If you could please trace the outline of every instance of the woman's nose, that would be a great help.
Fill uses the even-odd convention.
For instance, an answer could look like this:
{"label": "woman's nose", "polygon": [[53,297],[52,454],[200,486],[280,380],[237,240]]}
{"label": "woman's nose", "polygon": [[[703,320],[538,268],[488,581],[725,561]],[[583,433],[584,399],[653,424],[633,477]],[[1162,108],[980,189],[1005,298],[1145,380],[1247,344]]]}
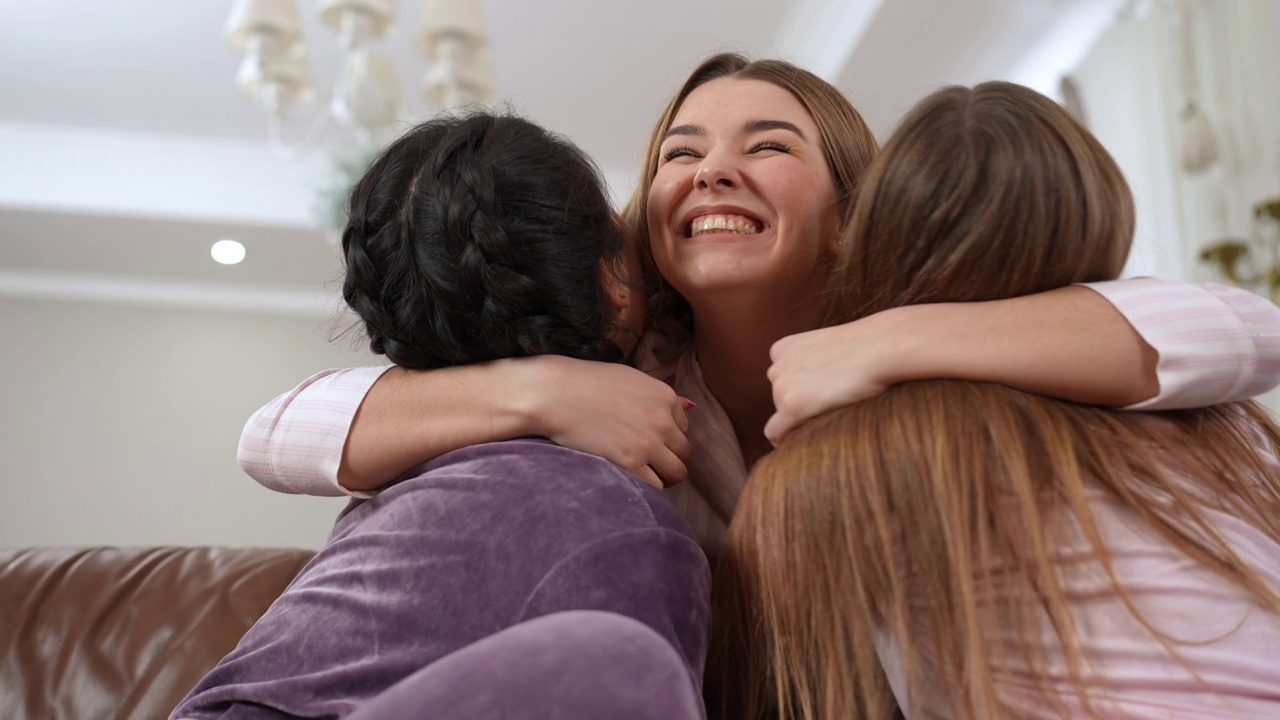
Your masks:
{"label": "woman's nose", "polygon": [[732,188],[740,184],[736,169],[728,162],[720,158],[707,157],[703,162],[695,175],[695,186],[699,189],[726,188]]}

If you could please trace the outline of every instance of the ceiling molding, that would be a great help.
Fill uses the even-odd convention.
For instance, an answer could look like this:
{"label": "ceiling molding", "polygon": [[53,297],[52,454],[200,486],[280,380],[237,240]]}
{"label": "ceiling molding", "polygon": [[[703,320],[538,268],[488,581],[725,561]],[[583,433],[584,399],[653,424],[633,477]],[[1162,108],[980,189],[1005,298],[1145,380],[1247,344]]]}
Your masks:
{"label": "ceiling molding", "polygon": [[90,213],[304,228],[315,227],[311,217],[312,187],[327,170],[326,156],[319,152],[298,161],[281,160],[270,153],[265,137],[261,143],[222,139],[135,133],[78,128],[0,123],[0,205],[60,212]]}
{"label": "ceiling molding", "polygon": [[871,23],[885,0],[796,0],[773,45],[775,55],[797,63],[832,83],[842,74]]}
{"label": "ceiling molding", "polygon": [[149,279],[20,271],[0,269],[0,297],[20,297],[131,305],[140,305],[322,317],[335,317],[342,309],[338,298],[323,292],[280,287],[188,282],[172,282]]}

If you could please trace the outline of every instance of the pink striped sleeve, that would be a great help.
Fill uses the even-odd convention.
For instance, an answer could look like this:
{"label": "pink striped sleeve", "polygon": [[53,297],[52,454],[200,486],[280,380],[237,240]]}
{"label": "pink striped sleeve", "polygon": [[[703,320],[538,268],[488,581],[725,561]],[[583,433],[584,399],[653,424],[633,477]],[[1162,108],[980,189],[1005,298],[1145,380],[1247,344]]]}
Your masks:
{"label": "pink striped sleeve", "polygon": [[373,493],[352,492],[339,485],[337,475],[349,428],[357,410],[374,383],[390,366],[323,371],[307,379],[292,390],[277,397],[253,415],[242,430],[237,458],[241,469],[267,488],[281,492],[307,495],[372,497]]}
{"label": "pink striped sleeve", "polygon": [[1159,395],[1134,405],[1130,409],[1170,409],[1198,407],[1256,397],[1280,384],[1280,307],[1246,290],[1214,284],[1197,285],[1151,278],[1140,278],[1085,285],[1105,296],[1158,353]]}

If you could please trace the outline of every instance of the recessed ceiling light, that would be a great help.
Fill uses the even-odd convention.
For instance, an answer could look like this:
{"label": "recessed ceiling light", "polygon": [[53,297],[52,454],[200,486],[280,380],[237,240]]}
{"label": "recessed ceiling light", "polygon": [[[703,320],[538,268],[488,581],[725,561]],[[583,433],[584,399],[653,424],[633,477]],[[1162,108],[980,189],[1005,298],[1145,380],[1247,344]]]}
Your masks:
{"label": "recessed ceiling light", "polygon": [[224,264],[231,265],[240,263],[245,257],[246,253],[245,247],[240,243],[234,240],[225,239],[215,242],[211,248],[211,255],[213,259],[219,263]]}

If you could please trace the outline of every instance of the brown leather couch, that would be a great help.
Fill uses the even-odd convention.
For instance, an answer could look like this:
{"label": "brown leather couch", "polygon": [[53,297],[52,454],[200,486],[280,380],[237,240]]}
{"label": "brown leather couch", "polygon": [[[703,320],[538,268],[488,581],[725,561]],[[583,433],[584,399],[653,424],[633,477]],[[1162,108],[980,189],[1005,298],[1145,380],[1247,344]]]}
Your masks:
{"label": "brown leather couch", "polygon": [[235,645],[311,557],[311,551],[283,549],[172,548],[0,549],[0,718],[7,720],[162,720],[208,670]]}

